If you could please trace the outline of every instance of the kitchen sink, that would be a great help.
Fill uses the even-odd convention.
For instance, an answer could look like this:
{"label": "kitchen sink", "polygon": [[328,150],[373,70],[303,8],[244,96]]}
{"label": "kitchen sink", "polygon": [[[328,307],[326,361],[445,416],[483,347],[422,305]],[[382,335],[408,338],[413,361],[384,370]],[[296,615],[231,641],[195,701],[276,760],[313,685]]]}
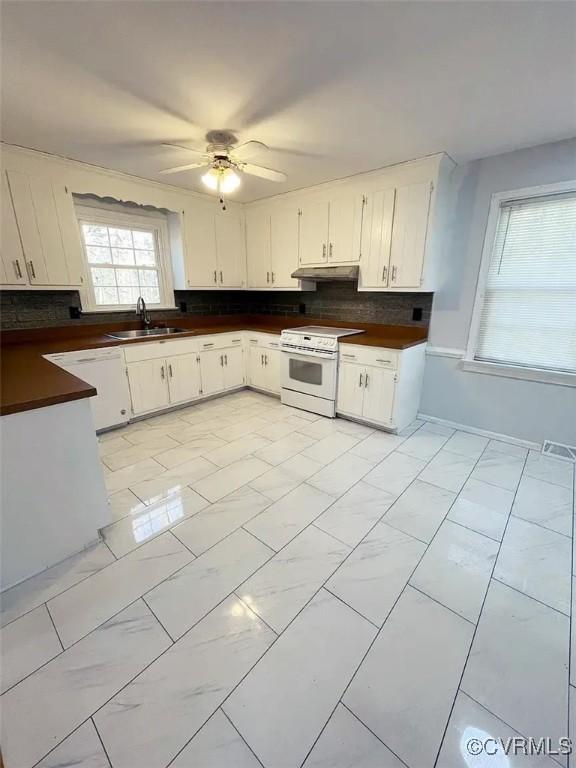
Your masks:
{"label": "kitchen sink", "polygon": [[152,328],[134,330],[120,331],[106,334],[108,337],[122,340],[146,337],[170,335],[185,332],[185,329],[170,327],[158,327]]}

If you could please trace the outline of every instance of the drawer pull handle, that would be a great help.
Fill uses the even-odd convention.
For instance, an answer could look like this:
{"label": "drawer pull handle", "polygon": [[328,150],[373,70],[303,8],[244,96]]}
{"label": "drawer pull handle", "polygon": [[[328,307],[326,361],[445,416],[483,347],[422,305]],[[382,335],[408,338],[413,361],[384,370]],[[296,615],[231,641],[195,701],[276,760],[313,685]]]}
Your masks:
{"label": "drawer pull handle", "polygon": [[224,361],[226,366],[228,365],[227,358],[227,354],[225,354],[224,357]]}
{"label": "drawer pull handle", "polygon": [[220,282],[223,283],[223,273],[224,272],[220,271]]}
{"label": "drawer pull handle", "polygon": [[359,379],[359,387],[362,387],[363,385],[363,374],[360,374]]}
{"label": "drawer pull handle", "polygon": [[220,357],[220,364],[223,368],[224,364],[224,359],[222,354]]}
{"label": "drawer pull handle", "polygon": [[173,378],[173,373],[171,364],[168,365],[169,377],[172,378]]}
{"label": "drawer pull handle", "polygon": [[393,362],[390,360],[380,359],[376,359],[376,362],[385,363],[391,364],[389,363]]}
{"label": "drawer pull handle", "polygon": [[392,282],[396,282],[397,267],[395,266],[392,267],[392,271],[391,278]]}
{"label": "drawer pull handle", "polygon": [[270,274],[271,273],[267,272],[267,283],[271,282],[270,281]]}
{"label": "drawer pull handle", "polygon": [[165,370],[163,365],[161,368],[161,379],[164,380],[165,378]]}
{"label": "drawer pull handle", "polygon": [[344,354],[343,352],[342,357],[349,359],[356,359],[356,356],[351,354]]}
{"label": "drawer pull handle", "polygon": [[217,272],[218,271],[214,270],[213,274],[214,280],[215,285],[217,282]]}
{"label": "drawer pull handle", "polygon": [[275,281],[275,274],[272,270],[271,275],[271,282],[274,283]]}
{"label": "drawer pull handle", "polygon": [[214,343],[204,343],[203,346],[205,348],[214,346]]}
{"label": "drawer pull handle", "polygon": [[369,377],[368,373],[366,373],[365,378],[365,383],[364,385],[366,389],[368,387]]}
{"label": "drawer pull handle", "polygon": [[19,263],[20,262],[16,259],[13,263],[14,268],[16,275],[17,278],[20,279],[22,278],[22,274],[21,269]]}
{"label": "drawer pull handle", "polygon": [[31,259],[28,263],[32,278],[36,278],[33,262]]}
{"label": "drawer pull handle", "polygon": [[387,271],[387,266],[383,266],[382,275],[382,281],[384,282],[386,281]]}

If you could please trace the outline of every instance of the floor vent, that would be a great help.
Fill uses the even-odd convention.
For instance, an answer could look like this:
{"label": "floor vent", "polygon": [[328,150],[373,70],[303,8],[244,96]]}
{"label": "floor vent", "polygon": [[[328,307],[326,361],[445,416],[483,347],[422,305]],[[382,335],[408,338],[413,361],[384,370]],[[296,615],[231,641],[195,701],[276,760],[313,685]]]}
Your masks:
{"label": "floor vent", "polygon": [[576,446],[570,446],[549,441],[545,441],[542,448],[542,454],[569,461],[576,462]]}

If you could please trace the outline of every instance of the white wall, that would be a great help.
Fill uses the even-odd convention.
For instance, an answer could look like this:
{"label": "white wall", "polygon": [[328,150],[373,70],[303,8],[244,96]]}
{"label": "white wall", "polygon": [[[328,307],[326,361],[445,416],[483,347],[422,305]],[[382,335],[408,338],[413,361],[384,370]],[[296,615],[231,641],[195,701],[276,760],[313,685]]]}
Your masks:
{"label": "white wall", "polygon": [[[457,168],[453,176],[452,219],[446,245],[447,272],[445,285],[434,297],[430,334],[430,347],[457,350],[463,354],[467,343],[491,195],[495,192],[576,179],[576,138],[483,159]],[[424,414],[475,427],[537,442],[549,439],[576,445],[576,388],[533,382],[463,371],[459,359],[428,354],[420,411]]]}

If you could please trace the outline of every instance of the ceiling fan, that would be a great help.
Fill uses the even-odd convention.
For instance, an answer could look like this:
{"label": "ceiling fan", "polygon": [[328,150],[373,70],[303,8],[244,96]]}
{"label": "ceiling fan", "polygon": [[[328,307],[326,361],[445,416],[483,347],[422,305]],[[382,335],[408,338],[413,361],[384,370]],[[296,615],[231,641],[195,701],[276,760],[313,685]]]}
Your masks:
{"label": "ceiling fan", "polygon": [[176,144],[163,144],[163,146],[183,150],[197,156],[198,161],[164,169],[158,172],[162,175],[167,175],[181,172],[197,168],[208,168],[207,172],[200,177],[205,186],[219,194],[221,198],[237,189],[241,183],[241,178],[238,172],[244,173],[275,182],[283,182],[287,180],[287,175],[281,172],[245,161],[258,150],[268,149],[267,145],[259,141],[249,141],[236,146],[237,140],[233,134],[227,131],[211,131],[206,135],[207,145],[205,152]]}

